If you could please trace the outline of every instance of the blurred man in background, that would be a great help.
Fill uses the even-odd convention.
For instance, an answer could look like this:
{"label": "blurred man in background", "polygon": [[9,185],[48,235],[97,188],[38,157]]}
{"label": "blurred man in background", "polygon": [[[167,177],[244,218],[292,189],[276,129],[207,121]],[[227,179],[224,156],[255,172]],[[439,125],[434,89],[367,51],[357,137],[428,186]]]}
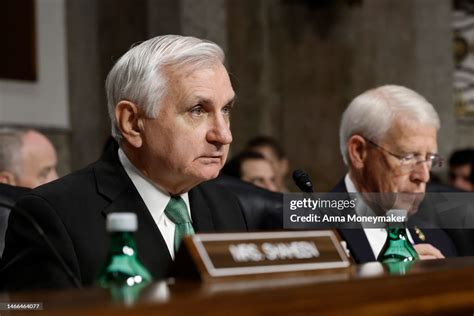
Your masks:
{"label": "blurred man in background", "polygon": [[468,191],[474,191],[473,173],[474,159],[474,149],[467,148],[467,149],[458,150],[452,153],[449,160],[449,184],[454,187],[461,190]]}
{"label": "blurred man in background", "polygon": [[34,188],[38,186],[49,182],[58,178],[56,169],[57,163],[57,156],[56,151],[52,143],[42,134],[36,130],[23,128],[9,127],[0,128],[0,183],[28,188]]}
{"label": "blurred man in background", "polygon": [[239,154],[234,157],[226,164],[222,170],[223,174],[235,177],[259,187],[272,191],[277,191],[275,180],[276,180],[275,172],[271,164],[264,156],[259,153],[246,151]]}
{"label": "blurred man in background", "polygon": [[276,187],[277,191],[282,192],[289,192],[286,182],[287,175],[289,170],[289,162],[283,149],[276,139],[268,136],[256,136],[248,141],[246,146],[245,151],[253,151],[259,153],[265,157],[271,164],[275,173],[275,179]]}

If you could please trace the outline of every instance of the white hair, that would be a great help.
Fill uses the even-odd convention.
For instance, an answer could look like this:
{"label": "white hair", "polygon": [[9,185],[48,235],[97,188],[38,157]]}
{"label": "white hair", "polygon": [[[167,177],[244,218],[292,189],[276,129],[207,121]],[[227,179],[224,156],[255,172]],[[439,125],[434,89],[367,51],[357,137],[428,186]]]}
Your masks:
{"label": "white hair", "polygon": [[21,127],[9,126],[2,126],[0,129],[0,170],[10,171],[16,178],[20,177],[23,173],[23,157],[22,153],[23,143],[23,137],[29,132],[33,131],[33,130]]}
{"label": "white hair", "polygon": [[224,54],[221,48],[215,43],[193,37],[187,37],[175,35],[166,35],[152,38],[133,47],[118,60],[108,75],[106,81],[106,87],[108,111],[112,127],[112,135],[119,143],[122,136],[115,117],[115,107],[120,101],[125,100],[132,102],[142,109],[148,117],[155,119],[158,115],[160,102],[167,88],[167,79],[163,72],[163,66],[173,66],[177,69],[186,66],[192,67],[191,70],[201,68],[215,64],[224,62]]}
{"label": "white hair", "polygon": [[349,164],[347,148],[347,143],[350,137],[356,134],[363,136],[372,141],[377,142],[384,137],[396,119],[400,118],[433,127],[438,130],[440,126],[439,116],[433,107],[424,97],[412,90],[402,86],[392,85],[385,85],[365,92],[355,98],[349,105],[343,114],[339,130],[340,146],[341,153],[345,164]]}

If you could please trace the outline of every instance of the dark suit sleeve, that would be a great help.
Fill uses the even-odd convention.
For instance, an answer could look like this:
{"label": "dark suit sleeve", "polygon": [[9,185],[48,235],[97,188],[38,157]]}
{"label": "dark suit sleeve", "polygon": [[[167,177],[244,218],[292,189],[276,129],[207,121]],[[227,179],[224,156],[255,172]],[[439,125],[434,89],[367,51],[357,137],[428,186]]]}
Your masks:
{"label": "dark suit sleeve", "polygon": [[[66,272],[64,266],[48,245],[45,239],[49,240],[52,246],[76,277],[80,280],[80,274],[73,244],[60,217],[52,206],[40,196],[30,194],[23,197],[18,201],[10,215],[6,238],[6,248],[0,266],[0,285],[2,289],[12,291],[16,290],[73,287],[74,283]],[[44,231],[45,237],[38,230]],[[37,224],[37,228],[33,222]]]}

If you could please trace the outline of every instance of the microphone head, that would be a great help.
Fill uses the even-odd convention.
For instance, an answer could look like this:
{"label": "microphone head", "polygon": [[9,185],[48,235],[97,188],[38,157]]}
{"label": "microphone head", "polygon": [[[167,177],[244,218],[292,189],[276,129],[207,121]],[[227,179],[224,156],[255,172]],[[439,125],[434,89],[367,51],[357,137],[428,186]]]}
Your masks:
{"label": "microphone head", "polygon": [[295,183],[301,191],[306,192],[313,192],[313,187],[312,182],[308,174],[304,171],[300,169],[298,169],[293,172],[292,176]]}

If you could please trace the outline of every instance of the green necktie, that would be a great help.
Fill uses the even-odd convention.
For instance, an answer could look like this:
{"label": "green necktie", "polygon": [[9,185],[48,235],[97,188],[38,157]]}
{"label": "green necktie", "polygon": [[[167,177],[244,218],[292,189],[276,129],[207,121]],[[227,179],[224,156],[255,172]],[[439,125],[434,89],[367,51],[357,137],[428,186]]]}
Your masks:
{"label": "green necktie", "polygon": [[165,214],[171,221],[175,223],[174,248],[175,256],[179,248],[180,243],[184,235],[190,235],[194,234],[194,230],[192,226],[187,207],[183,199],[179,196],[171,197],[165,209]]}

